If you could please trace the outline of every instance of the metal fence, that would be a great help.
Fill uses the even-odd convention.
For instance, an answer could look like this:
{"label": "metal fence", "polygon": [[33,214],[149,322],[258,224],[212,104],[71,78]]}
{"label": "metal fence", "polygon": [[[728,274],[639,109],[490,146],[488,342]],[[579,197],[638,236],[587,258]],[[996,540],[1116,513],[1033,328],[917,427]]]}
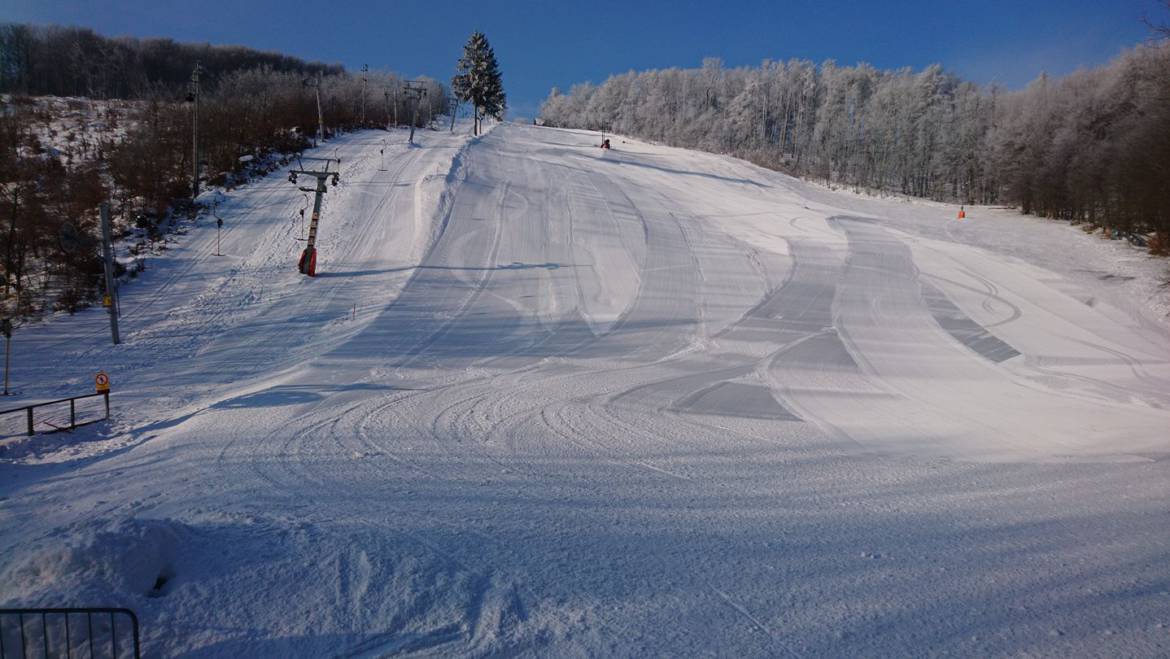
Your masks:
{"label": "metal fence", "polygon": [[[50,432],[68,430],[110,418],[109,391],[37,403],[0,411],[0,437],[9,437],[22,433],[32,436],[39,430]],[[104,413],[101,405],[89,404],[82,402],[79,406],[79,401],[87,401],[101,397],[104,402]]]}
{"label": "metal fence", "polygon": [[135,612],[124,608],[46,608],[42,609],[0,609],[0,659],[66,658],[113,659],[131,658],[140,659],[139,623]]}

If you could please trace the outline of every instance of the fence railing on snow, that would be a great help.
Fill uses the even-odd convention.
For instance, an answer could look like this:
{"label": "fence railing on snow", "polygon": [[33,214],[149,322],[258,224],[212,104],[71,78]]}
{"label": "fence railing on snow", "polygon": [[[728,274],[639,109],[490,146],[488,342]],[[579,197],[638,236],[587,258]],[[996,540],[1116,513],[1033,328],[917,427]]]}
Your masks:
{"label": "fence railing on snow", "polygon": [[[109,391],[105,392],[89,394],[27,405],[0,411],[0,417],[23,413],[25,417],[25,434],[30,436],[36,433],[36,409],[41,408],[47,408],[68,403],[69,407],[68,424],[57,425],[42,418],[42,423],[49,426],[52,431],[67,430],[72,430],[78,427],[108,419],[110,415]],[[79,422],[76,401],[97,397],[104,397],[104,416],[100,418],[94,418],[84,419]],[[0,426],[0,437],[9,436],[13,434]]]}
{"label": "fence railing on snow", "polygon": [[123,608],[19,608],[15,609],[0,609],[0,659],[58,658],[121,659],[125,657],[140,659],[141,655],[138,618],[132,610]]}

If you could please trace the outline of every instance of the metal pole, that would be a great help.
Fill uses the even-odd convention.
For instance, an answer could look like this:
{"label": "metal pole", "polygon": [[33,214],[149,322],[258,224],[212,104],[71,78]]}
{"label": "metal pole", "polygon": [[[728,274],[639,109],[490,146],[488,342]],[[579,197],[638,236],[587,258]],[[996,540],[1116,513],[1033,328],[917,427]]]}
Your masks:
{"label": "metal pole", "polygon": [[113,344],[118,345],[120,341],[115,299],[116,295],[113,282],[113,252],[111,238],[111,229],[108,202],[101,202],[100,209],[103,248],[106,295],[110,297],[111,304],[108,308],[110,319],[111,333]]}
{"label": "metal pole", "polygon": [[10,319],[6,318],[0,321],[0,332],[2,332],[6,340],[3,396],[9,396],[9,371],[12,333],[13,327]]}
{"label": "metal pole", "polygon": [[415,125],[417,124],[419,99],[417,95],[413,94],[410,96],[414,101],[414,110],[410,127],[409,144],[414,145],[413,140],[415,129]]}
{"label": "metal pole", "polygon": [[198,139],[198,122],[199,100],[200,89],[199,86],[199,77],[201,70],[201,65],[197,63],[191,77],[193,98],[193,139],[192,150],[193,158],[192,181],[192,198],[193,200],[199,195],[199,162]]}
{"label": "metal pole", "polygon": [[321,143],[324,139],[323,130],[323,116],[320,98],[320,88],[322,81],[322,76],[319,72],[317,83],[315,87],[316,101],[318,112],[319,122],[317,134],[317,141]]}
{"label": "metal pole", "polygon": [[313,209],[310,225],[307,247],[314,250],[323,199],[323,196],[326,192],[326,177],[322,176],[318,176]]}
{"label": "metal pole", "polygon": [[414,145],[413,139],[416,125],[418,123],[419,105],[421,101],[427,94],[427,89],[422,82],[410,80],[405,82],[405,91],[409,100],[414,100],[413,116],[410,127],[409,144]]}
{"label": "metal pole", "polygon": [[[324,170],[316,170],[294,169],[289,172],[289,182],[297,185],[298,176],[313,176],[316,180],[317,186],[311,189],[304,187],[298,188],[304,192],[315,192],[313,210],[307,242],[298,262],[298,271],[311,277],[315,275],[316,251],[316,241],[324,194],[327,192],[327,181],[331,179],[334,186],[338,184],[340,176],[340,160],[336,158],[307,158],[310,160],[325,161]],[[330,171],[331,166],[336,164],[337,171]]]}
{"label": "metal pole", "polygon": [[314,205],[306,247],[302,254],[299,265],[300,272],[309,276],[315,276],[315,262],[316,250],[315,246],[323,197],[327,189],[326,184],[327,175],[317,175],[317,184]]}
{"label": "metal pole", "polygon": [[364,129],[366,126],[366,92],[368,79],[366,75],[369,69],[368,64],[364,64],[362,68],[362,81],[361,104],[361,124]]}

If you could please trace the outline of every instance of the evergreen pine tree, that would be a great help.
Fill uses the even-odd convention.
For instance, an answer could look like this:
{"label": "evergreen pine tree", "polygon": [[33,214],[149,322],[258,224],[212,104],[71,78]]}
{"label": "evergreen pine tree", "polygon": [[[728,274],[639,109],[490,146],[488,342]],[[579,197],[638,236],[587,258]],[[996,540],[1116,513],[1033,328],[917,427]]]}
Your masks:
{"label": "evergreen pine tree", "polygon": [[460,101],[470,101],[474,108],[474,132],[478,136],[481,117],[488,116],[500,119],[506,106],[506,97],[502,87],[502,80],[494,52],[485,35],[478,31],[472,34],[464,48],[463,55],[457,65],[457,73],[452,80],[452,91]]}

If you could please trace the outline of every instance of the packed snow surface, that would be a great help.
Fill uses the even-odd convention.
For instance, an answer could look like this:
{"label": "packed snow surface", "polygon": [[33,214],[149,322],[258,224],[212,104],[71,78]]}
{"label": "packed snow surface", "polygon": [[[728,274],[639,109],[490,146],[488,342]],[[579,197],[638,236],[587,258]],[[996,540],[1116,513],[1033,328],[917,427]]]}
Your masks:
{"label": "packed snow surface", "polygon": [[1155,293],[1162,263],[1067,226],[978,207],[960,221],[953,206],[861,197],[808,184],[736,160],[615,138],[608,153],[591,132],[504,125],[479,138],[424,130],[412,148],[401,131],[356,133],[327,143],[315,155],[341,158],[341,182],[325,196],[317,278],[296,273],[304,196],[281,175],[221,195],[222,255],[209,217],[122,292],[122,345],[111,348],[101,309],[21,328],[13,339],[15,404],[85,392],[99,367],[114,381],[114,420],[65,435],[15,436],[0,445],[0,602],[10,606],[119,605],[138,611],[149,656],[391,656],[416,654],[569,656],[1166,655],[1170,650],[1170,336]]}

